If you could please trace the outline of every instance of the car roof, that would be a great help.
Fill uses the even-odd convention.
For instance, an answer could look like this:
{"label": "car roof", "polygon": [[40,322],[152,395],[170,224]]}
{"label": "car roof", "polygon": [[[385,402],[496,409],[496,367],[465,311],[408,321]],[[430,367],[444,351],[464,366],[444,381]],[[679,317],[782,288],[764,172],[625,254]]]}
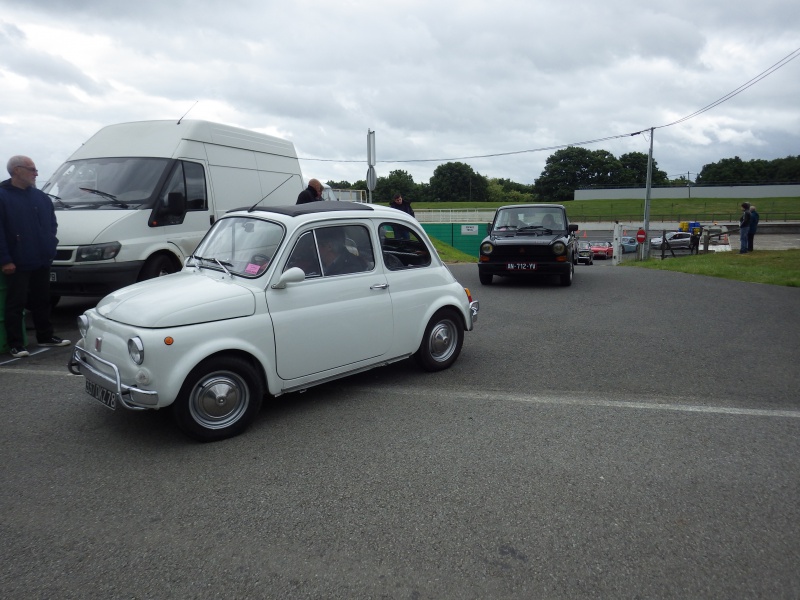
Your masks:
{"label": "car roof", "polygon": [[277,219],[283,222],[307,222],[329,217],[352,218],[361,218],[373,216],[388,218],[395,220],[415,222],[417,221],[402,211],[381,205],[341,201],[317,201],[296,205],[242,207],[227,211],[226,215],[236,214],[240,216],[246,215]]}
{"label": "car roof", "polygon": [[560,204],[544,203],[539,203],[537,204],[521,204],[505,205],[497,208],[497,210],[523,208],[557,208],[565,210],[565,206]]}

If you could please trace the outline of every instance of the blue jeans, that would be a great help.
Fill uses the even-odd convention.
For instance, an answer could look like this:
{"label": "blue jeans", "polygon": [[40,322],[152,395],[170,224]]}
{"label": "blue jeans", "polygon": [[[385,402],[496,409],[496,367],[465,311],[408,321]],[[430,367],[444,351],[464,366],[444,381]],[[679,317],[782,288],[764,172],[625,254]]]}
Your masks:
{"label": "blue jeans", "polygon": [[746,253],[748,250],[748,242],[749,226],[744,228],[740,228],[740,253]]}

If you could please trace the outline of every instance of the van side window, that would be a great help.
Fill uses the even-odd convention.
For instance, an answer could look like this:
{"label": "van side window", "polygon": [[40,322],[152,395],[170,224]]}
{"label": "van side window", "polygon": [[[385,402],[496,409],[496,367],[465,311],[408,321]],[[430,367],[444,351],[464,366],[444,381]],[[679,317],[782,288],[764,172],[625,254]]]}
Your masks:
{"label": "van side window", "polygon": [[207,210],[208,207],[206,189],[206,181],[203,167],[200,163],[187,162],[183,162],[187,200],[186,207],[188,211]]}
{"label": "van side window", "polygon": [[426,245],[413,230],[400,223],[389,222],[380,224],[379,233],[384,264],[388,270],[401,270],[429,266],[431,262],[431,255]]}

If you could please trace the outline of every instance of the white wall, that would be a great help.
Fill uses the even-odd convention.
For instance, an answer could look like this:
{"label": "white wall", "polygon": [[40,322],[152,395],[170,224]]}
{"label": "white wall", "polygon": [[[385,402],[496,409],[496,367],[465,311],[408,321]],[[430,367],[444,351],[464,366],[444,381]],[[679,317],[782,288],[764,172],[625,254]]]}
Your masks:
{"label": "white wall", "polygon": [[[745,199],[774,197],[781,198],[800,198],[800,185],[766,185],[762,186],[703,186],[658,188],[651,188],[651,199],[676,198],[738,198]],[[629,199],[645,199],[646,188],[621,188],[617,189],[587,190],[575,190],[574,195],[574,200]]]}

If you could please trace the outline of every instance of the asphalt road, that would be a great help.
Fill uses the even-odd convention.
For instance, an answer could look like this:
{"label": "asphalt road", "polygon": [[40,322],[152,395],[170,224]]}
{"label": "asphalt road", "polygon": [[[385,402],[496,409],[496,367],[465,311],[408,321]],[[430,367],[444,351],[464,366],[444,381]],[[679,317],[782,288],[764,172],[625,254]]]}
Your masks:
{"label": "asphalt road", "polygon": [[[0,465],[1,597],[21,598],[798,598],[800,592],[800,384],[796,373],[800,346],[800,290],[634,268],[603,268],[601,261],[577,268],[574,286],[500,281],[481,287],[475,265],[455,265],[453,271],[481,302],[480,318],[453,369],[430,375],[406,361],[273,401],[244,436],[206,446],[185,440],[166,414],[111,412],[83,393],[82,379],[66,374],[67,349],[51,349],[24,360],[0,364],[0,404],[5,414]],[[72,336],[80,302],[68,302],[55,313],[59,333]]]}

